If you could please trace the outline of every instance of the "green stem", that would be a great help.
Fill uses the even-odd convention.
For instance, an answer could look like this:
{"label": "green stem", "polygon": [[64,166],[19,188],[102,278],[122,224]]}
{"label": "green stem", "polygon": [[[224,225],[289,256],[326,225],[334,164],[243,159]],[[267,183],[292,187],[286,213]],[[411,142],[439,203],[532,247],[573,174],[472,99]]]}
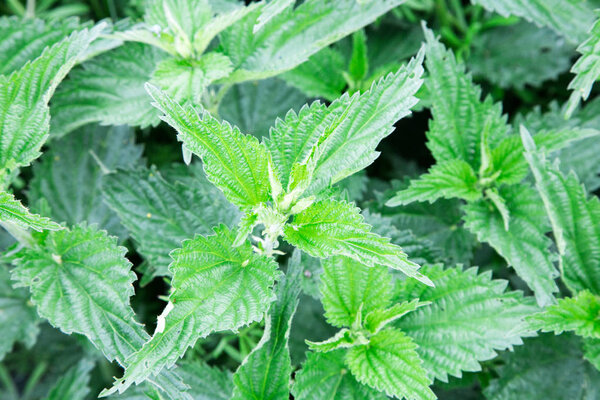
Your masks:
{"label": "green stem", "polygon": [[38,383],[42,376],[45,372],[47,368],[47,361],[42,361],[37,364],[29,378],[25,386],[23,393],[23,398],[29,398],[31,393]]}
{"label": "green stem", "polygon": [[0,382],[2,382],[4,388],[5,388],[12,398],[18,398],[18,393],[17,388],[14,383],[7,369],[4,364],[0,363]]}
{"label": "green stem", "polygon": [[27,0],[26,3],[26,8],[25,17],[28,18],[35,18],[35,12],[36,4],[36,0]]}
{"label": "green stem", "polygon": [[34,240],[31,234],[27,229],[23,228],[12,222],[8,221],[1,221],[0,225],[23,246],[30,247],[34,244]]}

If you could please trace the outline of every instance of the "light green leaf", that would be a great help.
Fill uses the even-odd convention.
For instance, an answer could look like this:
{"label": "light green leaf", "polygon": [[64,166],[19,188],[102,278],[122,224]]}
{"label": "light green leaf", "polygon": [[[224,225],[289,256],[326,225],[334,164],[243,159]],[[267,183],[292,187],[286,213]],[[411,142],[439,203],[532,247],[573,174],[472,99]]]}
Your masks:
{"label": "light green leaf", "polygon": [[165,114],[162,118],[178,131],[178,139],[183,142],[183,145],[202,159],[205,171],[209,180],[223,191],[228,200],[242,208],[251,207],[267,201],[269,197],[269,189],[267,167],[267,149],[254,137],[242,134],[237,127],[232,127],[228,122],[220,122],[200,107],[196,109],[190,105],[182,107],[154,86],[147,85],[147,90],[156,102],[155,106]]}
{"label": "light green leaf", "polygon": [[378,265],[373,268],[351,258],[336,256],[322,261],[323,267],[323,272],[320,277],[321,283],[320,288],[321,298],[325,311],[325,316],[330,324],[337,327],[350,327],[356,320],[359,313],[366,315],[376,309],[385,307],[389,304],[392,288],[390,275],[386,267]]}
{"label": "light green leaf", "polygon": [[417,201],[427,201],[431,203],[440,198],[459,198],[471,201],[479,199],[482,195],[481,191],[477,188],[478,179],[474,170],[467,162],[459,159],[455,159],[439,163],[430,168],[428,172],[417,179],[411,181],[409,187],[399,192],[386,203],[387,206],[405,205]]}
{"label": "light green leaf", "polygon": [[106,128],[90,125],[71,135],[52,142],[50,148],[33,167],[33,178],[29,184],[28,196],[29,204],[41,211],[40,202],[45,202],[49,207],[50,215],[54,220],[64,222],[70,226],[82,222],[94,223],[113,234],[125,239],[125,232],[116,215],[103,203],[100,185],[104,174],[119,167],[131,167],[141,158],[142,148],[135,145],[133,131],[125,127]]}
{"label": "light green leaf", "polygon": [[366,36],[364,30],[357,30],[352,36],[352,52],[348,67],[348,71],[354,82],[358,82],[365,78],[369,68],[369,62],[367,54],[367,49]]}
{"label": "light green leaf", "polygon": [[46,217],[30,213],[28,209],[24,206],[11,194],[0,190],[0,223],[5,229],[10,230],[10,225],[14,224],[15,225],[22,228],[30,228],[37,231],[50,230],[58,230],[63,228],[60,225]]}
{"label": "light green leaf", "polygon": [[480,241],[489,243],[507,262],[528,285],[533,291],[540,306],[548,305],[553,302],[553,294],[559,290],[554,281],[558,274],[553,264],[553,257],[549,250],[551,240],[545,235],[548,230],[548,224],[544,209],[540,207],[540,198],[534,190],[527,185],[523,184],[518,186],[510,186],[501,188],[498,193],[505,201],[506,207],[510,215],[510,225],[508,230],[505,229],[504,221],[499,211],[490,203],[484,200],[468,204],[464,207],[465,213],[465,226],[478,237]]}
{"label": "light green leaf", "polygon": [[19,167],[28,165],[41,154],[40,149],[48,137],[50,116],[48,103],[58,85],[75,64],[89,45],[98,35],[103,27],[101,23],[95,29],[76,32],[46,50],[37,58],[9,76],[0,75],[0,148],[0,178],[6,173],[5,169],[12,170]]}
{"label": "light green leaf", "polygon": [[560,34],[573,43],[578,43],[584,40],[588,30],[592,25],[594,21],[593,5],[582,1],[546,0],[471,0],[472,3],[480,5],[490,11],[494,11],[505,17],[512,15],[518,16],[539,26],[545,26]]}
{"label": "light green leaf", "polygon": [[172,260],[169,255],[172,250],[181,246],[182,241],[196,234],[211,234],[213,228],[222,223],[232,227],[239,217],[239,211],[226,200],[220,191],[207,181],[199,165],[193,164],[189,167],[182,166],[165,169],[163,174],[155,168],[126,171],[121,170],[103,177],[102,186],[105,201],[110,208],[117,213],[121,221],[136,242],[138,251],[147,260],[151,267],[145,280],[158,275],[170,275],[167,268]]}
{"label": "light green leaf", "polygon": [[368,345],[357,346],[349,350],[346,356],[346,363],[352,373],[358,381],[385,393],[390,396],[412,400],[436,399],[435,395],[429,387],[431,383],[416,351],[417,346],[410,337],[395,329],[386,329],[372,336]]}
{"label": "light green leaf", "polygon": [[357,345],[368,343],[368,340],[362,335],[357,335],[351,330],[344,328],[337,332],[335,335],[328,339],[320,342],[315,342],[307,340],[306,342],[311,350],[317,352],[328,352],[344,348],[351,348]]}
{"label": "light green leaf", "polygon": [[[228,400],[232,397],[233,385],[232,374],[226,370],[222,370],[216,367],[212,367],[208,365],[203,361],[197,359],[178,363],[177,371],[181,377],[190,387],[189,394],[196,400]],[[128,392],[135,389],[131,388]]]}
{"label": "light green leaf", "polygon": [[290,382],[292,370],[288,341],[292,322],[299,300],[302,265],[300,251],[296,250],[289,261],[285,278],[279,282],[276,290],[278,299],[272,304],[269,312],[270,317],[266,319],[266,326],[262,339],[238,369],[233,378],[235,386],[232,400],[256,399],[267,400],[289,400]]}
{"label": "light green leaf", "polygon": [[371,227],[365,223],[357,208],[351,204],[331,199],[327,199],[315,203],[300,213],[295,215],[293,221],[284,227],[284,237],[286,241],[315,257],[326,258],[336,255],[342,255],[353,259],[370,267],[381,265],[402,271],[408,276],[416,279],[428,285],[432,284],[429,279],[418,272],[418,265],[408,260],[407,256],[400,247],[392,244],[389,240],[371,232]]}
{"label": "light green leaf", "polygon": [[581,186],[575,175],[571,173],[566,177],[554,166],[547,162],[544,155],[537,151],[534,143],[526,129],[522,128],[521,134],[524,146],[526,150],[525,155],[535,178],[537,188],[551,222],[554,235],[560,256],[560,268],[564,281],[571,290],[575,292],[587,289],[600,296],[600,202],[597,197],[587,198],[585,188]]}
{"label": "light green leaf", "polygon": [[598,320],[600,313],[600,299],[590,292],[586,290],[578,293],[575,297],[559,299],[557,304],[549,306],[544,312],[536,314],[528,318],[528,320],[533,329],[540,330],[544,332],[553,332],[558,335],[565,331],[573,331],[580,336],[600,339],[600,324]]}
{"label": "light green leaf", "polygon": [[420,303],[418,298],[413,300],[395,304],[387,309],[380,308],[372,311],[365,316],[365,328],[373,334],[376,334],[384,328],[385,326],[422,306],[428,305],[430,303]]}
{"label": "light green leaf", "polygon": [[570,72],[576,75],[570,83],[568,89],[573,90],[573,92],[568,100],[565,113],[567,118],[571,116],[581,100],[585,101],[589,96],[591,90],[594,83],[600,76],[600,20],[597,20],[589,33],[587,39],[576,49],[581,55],[572,68]]}
{"label": "light green leaf", "polygon": [[436,288],[428,288],[414,283],[408,280],[397,283],[394,301],[405,302],[417,298],[422,302],[432,302],[406,315],[398,321],[394,325],[413,338],[418,347],[417,351],[423,361],[423,365],[431,377],[447,383],[449,374],[461,378],[463,371],[481,371],[480,362],[494,358],[499,350],[512,349],[512,346],[522,344],[521,337],[532,335],[525,321],[525,317],[539,311],[532,297],[524,298],[521,292],[506,291],[508,281],[493,279],[491,272],[478,273],[477,267],[464,270],[460,267],[444,269],[441,265],[422,267],[436,284]]}
{"label": "light green leaf", "polygon": [[362,400],[366,399],[375,400],[386,400],[387,396],[358,382],[348,370],[344,362],[344,349],[325,353],[308,353],[307,359],[300,370],[295,374],[295,383],[292,390],[295,399],[300,400],[321,400],[325,399],[348,400]]}
{"label": "light green leaf", "polygon": [[90,377],[90,372],[94,366],[94,362],[88,359],[84,359],[76,365],[68,370],[55,384],[50,391],[45,400],[62,400],[66,399],[73,400],[84,400],[90,391],[89,385]]}
{"label": "light green leaf", "polygon": [[101,55],[85,63],[71,74],[70,78],[62,84],[53,99],[51,134],[57,136],[61,136],[87,123],[98,122],[104,125],[126,125],[144,127],[158,125],[158,113],[151,105],[151,100],[144,89],[144,84],[149,81],[156,66],[166,56],[162,52],[147,45],[135,43],[127,43],[114,50]]}
{"label": "light green leaf", "polygon": [[584,358],[588,361],[598,370],[600,370],[600,339],[585,338],[583,342],[584,344]]}
{"label": "light green leaf", "polygon": [[270,0],[267,4],[263,6],[260,14],[257,19],[257,22],[253,28],[253,33],[255,34],[262,29],[263,26],[273,18],[288,8],[293,7],[295,0]]}
{"label": "light green leaf", "polygon": [[183,243],[183,247],[172,252],[172,256],[174,260],[170,267],[173,274],[172,285],[173,290],[165,309],[158,319],[158,324],[153,336],[143,347],[128,358],[125,373],[105,395],[118,391],[122,393],[134,382],[138,384],[158,373],[164,368],[173,365],[198,338],[207,336],[210,332],[236,329],[261,319],[273,299],[272,287],[278,275],[277,265],[273,259],[254,253],[248,241],[239,247],[232,246],[236,233],[220,225],[212,236],[198,236]]}

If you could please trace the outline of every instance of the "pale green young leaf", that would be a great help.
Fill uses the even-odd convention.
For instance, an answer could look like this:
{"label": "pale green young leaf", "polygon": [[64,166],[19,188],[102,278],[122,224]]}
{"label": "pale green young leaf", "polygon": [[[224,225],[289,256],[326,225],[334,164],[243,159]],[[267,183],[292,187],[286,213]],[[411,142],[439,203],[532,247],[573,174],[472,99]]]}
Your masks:
{"label": "pale green young leaf", "polygon": [[407,256],[400,247],[391,243],[388,239],[371,232],[371,228],[360,214],[359,209],[352,204],[332,199],[327,199],[315,203],[300,213],[295,215],[293,221],[284,227],[284,237],[286,241],[315,257],[326,258],[337,255],[349,257],[370,267],[380,265],[399,270],[408,276],[416,279],[428,285],[432,284],[428,278],[418,272],[420,266],[408,260]]}
{"label": "pale green young leaf", "polygon": [[0,264],[0,336],[2,339],[0,342],[0,360],[2,360],[6,354],[10,352],[15,342],[21,342],[29,349],[35,342],[39,332],[38,324],[40,321],[34,307],[28,304],[29,297],[27,291],[21,288],[13,288],[8,268],[4,265]]}
{"label": "pale green young leaf", "polygon": [[586,290],[578,293],[575,297],[559,299],[557,304],[551,305],[542,312],[531,316],[528,320],[532,328],[544,332],[553,332],[558,335],[565,331],[573,331],[580,336],[600,339],[600,321],[597,320],[600,313],[600,298]]}
{"label": "pale green young leaf", "polygon": [[48,137],[50,116],[48,103],[58,85],[72,68],[89,45],[98,35],[103,26],[101,24],[92,29],[75,32],[46,50],[37,58],[9,76],[0,75],[0,176],[5,168],[11,170],[19,167],[28,165],[41,154],[40,149]]}
{"label": "pale green young leaf", "polygon": [[389,324],[398,319],[422,306],[428,305],[430,303],[420,303],[418,298],[413,300],[395,304],[387,309],[380,308],[372,311],[366,315],[364,324],[365,328],[373,334],[376,334]]}
{"label": "pale green young leaf", "polygon": [[544,26],[549,28],[560,34],[573,43],[579,43],[583,41],[594,21],[593,5],[584,1],[544,0],[471,0],[472,3],[480,5],[487,9],[498,13],[503,16],[507,17],[511,15],[517,16],[534,23],[539,26]]}
{"label": "pale green young leaf", "polygon": [[501,188],[498,193],[504,200],[510,216],[510,225],[508,230],[505,229],[504,219],[499,211],[489,202],[482,200],[465,205],[465,226],[477,236],[480,241],[489,243],[515,270],[534,292],[539,305],[543,306],[552,303],[554,298],[553,293],[557,292],[558,288],[554,280],[559,274],[553,264],[554,258],[549,250],[551,243],[550,239],[545,235],[549,229],[545,210],[540,206],[541,200],[536,192],[529,186],[523,184],[518,186],[510,186]]}
{"label": "pale green young leaf", "polygon": [[233,377],[235,386],[232,400],[258,399],[271,400],[288,400],[290,395],[290,383],[292,368],[288,343],[292,322],[299,300],[302,266],[300,251],[296,250],[289,261],[285,277],[278,284],[276,289],[277,299],[271,306],[269,312],[270,316],[266,320],[266,326],[261,340],[240,366]]}
{"label": "pale green young leaf", "polygon": [[439,198],[459,198],[470,201],[479,199],[482,195],[481,190],[478,189],[477,184],[478,179],[474,170],[468,163],[460,159],[453,159],[436,164],[430,168],[428,172],[417,179],[411,181],[409,187],[399,192],[386,203],[387,206],[405,205],[417,201],[432,203]]}
{"label": "pale green young leaf", "polygon": [[392,289],[391,276],[386,267],[378,265],[370,267],[354,259],[340,256],[335,256],[322,261],[323,267],[323,272],[320,276],[320,288],[321,298],[325,311],[325,316],[330,324],[337,327],[351,327],[360,312],[364,316],[377,309],[386,307],[389,303]]}
{"label": "pale green young leaf", "polygon": [[359,344],[364,344],[368,341],[362,335],[359,339],[351,330],[344,328],[340,330],[333,336],[323,341],[315,342],[307,340],[306,342],[309,347],[309,349],[315,352],[328,352],[344,348],[351,348]]}
{"label": "pale green young leaf", "polygon": [[151,100],[144,89],[144,84],[151,79],[152,73],[159,62],[165,58],[165,54],[150,46],[137,43],[127,43],[122,46],[88,61],[73,72],[57,91],[52,103],[52,114],[51,135],[60,136],[88,123],[98,122],[104,125],[126,125],[144,127],[158,125],[158,113],[151,105]]}
{"label": "pale green young leaf", "polygon": [[410,337],[397,329],[386,329],[372,336],[368,345],[356,346],[349,350],[345,359],[350,370],[356,379],[360,382],[399,399],[416,400],[437,399],[430,387],[431,382],[416,351],[417,346]]}
{"label": "pale green young leaf", "polygon": [[90,380],[90,372],[94,366],[94,362],[88,359],[82,359],[79,363],[68,370],[54,385],[44,400],[62,400],[66,399],[73,400],[84,400],[90,392],[89,382]]}
{"label": "pale green young leaf", "polygon": [[477,268],[463,269],[459,267],[445,269],[440,265],[422,267],[424,271],[436,284],[436,288],[428,288],[408,280],[396,283],[394,302],[406,302],[417,298],[422,302],[432,302],[406,315],[398,321],[394,325],[413,338],[418,347],[417,351],[430,377],[446,382],[449,375],[461,377],[463,371],[481,371],[480,362],[492,359],[497,355],[496,351],[510,349],[515,345],[522,344],[521,337],[532,335],[525,321],[525,317],[539,311],[532,297],[524,298],[521,292],[506,291],[508,281],[493,279],[491,272],[478,273]]}
{"label": "pale green young leaf", "polygon": [[108,128],[90,125],[71,135],[52,142],[49,149],[33,167],[33,177],[29,184],[28,199],[33,208],[41,211],[42,202],[48,206],[51,218],[71,226],[82,222],[95,223],[112,234],[122,238],[126,236],[118,217],[102,202],[101,183],[103,175],[120,167],[125,168],[134,166],[141,157],[142,148],[134,143],[134,132],[126,127]]}
{"label": "pale green young leaf", "polygon": [[426,51],[427,55],[425,63],[429,76],[425,84],[430,95],[432,119],[427,134],[427,146],[438,163],[458,159],[466,162],[476,171],[480,169],[482,132],[487,132],[487,143],[490,148],[495,148],[499,142],[509,131],[509,127],[506,123],[506,117],[502,115],[501,104],[493,102],[492,98],[488,95],[482,102],[481,97],[481,88],[473,83],[471,75],[466,72],[464,64],[456,59],[452,51],[446,48],[434,36],[432,31],[424,27],[426,42]]}
{"label": "pale green young leaf", "polygon": [[344,349],[325,353],[308,353],[307,358],[302,367],[295,375],[295,383],[292,389],[292,393],[297,400],[321,400],[325,399],[348,400],[362,400],[366,399],[375,400],[382,400],[387,399],[387,396],[358,382],[348,370],[344,362]]}
{"label": "pale green young leaf", "polygon": [[207,365],[204,361],[196,359],[177,363],[178,367],[177,371],[185,383],[190,386],[189,393],[196,400],[228,400],[232,397],[233,385],[232,375],[229,371]]}
{"label": "pale green young leaf", "polygon": [[232,127],[228,122],[220,122],[207,111],[200,107],[196,109],[190,105],[183,107],[172,100],[168,95],[151,85],[147,85],[147,90],[155,101],[154,105],[165,114],[162,118],[178,131],[178,139],[183,142],[184,146],[202,159],[205,171],[210,181],[222,190],[229,201],[242,208],[250,208],[261,203],[266,202],[269,198],[269,189],[267,169],[267,148],[254,137],[242,134],[237,127]]}
{"label": "pale green young leaf", "polygon": [[288,8],[293,7],[295,0],[270,0],[267,4],[263,6],[260,14],[257,19],[257,21],[253,28],[253,33],[255,34],[262,29],[263,26],[276,16],[278,15]]}
{"label": "pale green young leaf", "polygon": [[567,88],[573,91],[567,103],[565,114],[567,118],[571,116],[581,100],[586,101],[595,82],[600,76],[600,20],[597,20],[589,33],[587,39],[576,49],[581,55],[572,68],[571,71],[575,76]]}
{"label": "pale green young leaf", "polygon": [[149,169],[123,170],[103,176],[102,187],[105,202],[118,216],[137,244],[137,249],[150,265],[150,277],[170,274],[167,268],[172,260],[169,254],[172,250],[181,246],[182,241],[196,234],[211,234],[213,228],[222,223],[233,227],[239,217],[239,211],[225,199],[221,192],[208,182],[199,165],[193,164],[189,167],[182,166],[167,168],[161,172],[154,168]]}
{"label": "pale green young leaf", "polygon": [[198,339],[216,331],[233,330],[261,319],[273,299],[273,285],[279,274],[274,260],[266,256],[254,253],[249,242],[237,247],[232,246],[236,234],[224,226],[219,226],[212,236],[198,236],[183,243],[183,247],[172,252],[173,262],[169,267],[173,275],[172,284],[173,291],[169,297],[169,302],[163,312],[159,317],[157,327],[151,339],[145,343],[143,347],[128,358],[125,373],[105,395],[118,391],[122,393],[134,382],[138,384],[158,373],[164,368],[172,366]]}
{"label": "pale green young leaf", "polygon": [[51,220],[50,218],[31,213],[24,205],[11,194],[0,190],[0,224],[4,225],[5,229],[10,229],[10,225],[13,224],[22,228],[30,228],[37,231],[50,230],[57,230],[62,229],[61,225]]}
{"label": "pale green young leaf", "polygon": [[566,178],[557,167],[546,161],[544,154],[537,151],[535,144],[526,129],[522,127],[521,134],[526,157],[535,179],[537,188],[550,220],[555,239],[560,256],[560,268],[564,281],[574,293],[586,289],[597,295],[600,295],[600,233],[600,202],[597,197],[588,198],[585,188],[578,182],[576,175],[570,173]]}

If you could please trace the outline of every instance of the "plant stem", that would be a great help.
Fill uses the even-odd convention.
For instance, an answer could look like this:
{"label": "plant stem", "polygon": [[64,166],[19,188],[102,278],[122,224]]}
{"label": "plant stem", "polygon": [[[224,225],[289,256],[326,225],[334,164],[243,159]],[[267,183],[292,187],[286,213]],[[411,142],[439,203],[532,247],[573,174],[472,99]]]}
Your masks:
{"label": "plant stem", "polygon": [[35,12],[36,4],[36,0],[27,0],[26,3],[26,8],[25,17],[28,18],[35,18]]}

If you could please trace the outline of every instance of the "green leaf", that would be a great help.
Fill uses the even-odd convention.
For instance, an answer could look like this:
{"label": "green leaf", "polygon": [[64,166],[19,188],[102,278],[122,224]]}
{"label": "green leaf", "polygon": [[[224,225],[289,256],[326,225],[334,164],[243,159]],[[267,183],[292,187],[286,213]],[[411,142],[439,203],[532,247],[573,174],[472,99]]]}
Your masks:
{"label": "green leaf", "polygon": [[300,213],[295,215],[293,221],[284,227],[284,237],[286,241],[315,257],[326,258],[336,255],[342,255],[353,259],[370,267],[381,265],[400,270],[405,274],[431,286],[431,281],[417,271],[419,266],[409,260],[400,247],[392,244],[389,240],[371,232],[371,227],[365,223],[357,208],[351,204],[331,199],[327,199],[315,203]]}
{"label": "green leaf", "polygon": [[470,201],[476,200],[481,198],[481,192],[477,187],[478,179],[474,170],[467,162],[459,159],[455,159],[442,162],[431,167],[428,172],[417,179],[410,182],[410,186],[406,189],[399,192],[385,204],[389,206],[405,205],[417,201],[427,201],[431,203],[440,198],[459,198]]}
{"label": "green leaf", "polygon": [[[189,392],[195,400],[228,400],[232,397],[233,385],[232,374],[226,370],[222,370],[216,367],[212,367],[208,365],[203,361],[196,359],[197,360],[184,361],[178,364],[178,373],[190,388]],[[135,389],[131,387],[130,391]]]}
{"label": "green leaf", "polygon": [[300,287],[299,282],[301,278],[302,266],[299,250],[296,250],[289,262],[285,278],[279,282],[276,290],[278,299],[272,304],[269,312],[270,317],[266,319],[266,326],[262,339],[238,369],[233,377],[235,388],[232,400],[256,399],[273,400],[289,400],[289,394],[292,369],[288,342],[292,321],[299,301]]}
{"label": "green leaf", "polygon": [[260,320],[273,299],[272,287],[278,275],[277,266],[273,259],[254,253],[248,241],[239,247],[232,246],[236,233],[220,225],[212,236],[198,236],[183,243],[183,247],[172,252],[172,256],[174,260],[170,267],[173,274],[172,285],[173,290],[165,309],[158,319],[157,327],[151,339],[138,351],[128,358],[125,373],[105,395],[118,391],[122,393],[134,382],[138,384],[156,374],[164,368],[173,365],[197,339],[215,331],[233,330]]}
{"label": "green leaf", "polygon": [[554,235],[560,256],[560,269],[564,280],[568,287],[574,292],[587,289],[596,295],[600,295],[600,230],[600,202],[597,197],[593,197],[588,200],[585,188],[580,185],[576,176],[571,173],[566,177],[554,166],[547,162],[543,154],[536,151],[536,147],[526,129],[522,128],[521,134],[524,146],[526,150],[525,155],[535,178],[537,188],[551,222]]}
{"label": "green leaf", "polygon": [[512,349],[512,346],[522,344],[521,337],[532,335],[525,321],[525,317],[539,310],[531,297],[525,299],[521,292],[506,291],[508,281],[493,279],[490,271],[479,273],[476,267],[463,270],[461,267],[445,269],[440,265],[422,267],[436,284],[436,288],[428,288],[414,283],[408,280],[397,283],[394,301],[405,302],[417,298],[422,302],[432,302],[406,315],[398,321],[394,325],[413,338],[418,347],[417,351],[423,362],[423,366],[432,378],[447,382],[449,374],[461,378],[463,371],[480,371],[481,367],[479,363],[494,358],[498,350]]}
{"label": "green leaf", "polygon": [[135,43],[128,43],[114,50],[101,55],[85,63],[71,74],[69,79],[62,84],[53,99],[52,108],[52,121],[51,134],[57,136],[64,135],[81,126],[93,122],[98,122],[104,125],[126,125],[144,127],[157,125],[159,121],[157,112],[151,105],[151,100],[144,89],[144,84],[151,79],[155,67],[165,57],[164,53],[147,45]]}
{"label": "green leaf", "polygon": [[465,65],[457,60],[451,50],[446,49],[434,36],[432,31],[424,27],[426,42],[426,66],[429,76],[425,84],[430,95],[432,119],[427,134],[427,146],[438,163],[457,159],[467,162],[475,171],[479,171],[481,160],[480,151],[483,131],[487,133],[487,143],[490,148],[494,148],[497,144],[509,131],[500,103],[494,103],[489,95],[481,102],[481,88],[473,83],[471,75],[466,73]]}
{"label": "green leaf", "polygon": [[88,359],[84,359],[76,365],[68,370],[65,375],[61,377],[51,389],[45,400],[61,400],[65,399],[76,400],[84,400],[90,392],[89,384],[91,371],[95,363]]}
{"label": "green leaf", "polygon": [[277,121],[266,144],[271,153],[281,182],[285,188],[294,163],[304,163],[312,153],[316,163],[314,168],[313,180],[307,193],[317,193],[348,176],[361,170],[372,163],[379,154],[375,150],[380,141],[394,130],[393,124],[410,113],[410,109],[418,102],[414,95],[421,85],[423,50],[407,65],[402,67],[395,73],[383,78],[362,94],[356,93],[352,96],[345,94],[327,107],[315,101],[310,107],[303,107],[298,114],[289,111],[284,121]]}
{"label": "green leaf", "polygon": [[368,343],[368,339],[361,334],[356,334],[351,330],[344,328],[339,331],[333,336],[321,342],[314,342],[307,340],[306,342],[311,350],[317,352],[328,352],[344,348],[351,348],[358,345]]}
{"label": "green leaf", "polygon": [[600,325],[597,320],[600,313],[600,299],[589,291],[582,291],[572,298],[559,299],[557,304],[549,306],[544,312],[534,315],[528,318],[529,323],[534,329],[546,332],[553,332],[558,335],[565,331],[573,331],[579,336],[595,338],[600,338]]}
{"label": "green leaf", "polygon": [[148,169],[142,168],[128,171],[122,170],[103,176],[102,185],[105,202],[118,216],[137,244],[137,250],[151,265],[150,276],[169,275],[168,266],[172,260],[169,254],[172,249],[181,247],[181,242],[197,233],[207,235],[212,233],[212,229],[222,223],[232,227],[239,217],[239,212],[224,197],[220,191],[207,181],[199,165],[193,164],[188,167],[182,166],[165,169],[163,174],[155,168]]}
{"label": "green leaf", "polygon": [[133,131],[124,127],[107,128],[90,125],[80,131],[61,139],[51,142],[50,148],[33,167],[33,177],[29,184],[27,196],[31,205],[41,210],[41,202],[46,202],[49,207],[50,215],[54,220],[64,222],[70,226],[82,222],[95,223],[112,234],[125,238],[125,232],[117,216],[102,202],[101,183],[103,175],[119,167],[132,167],[141,158],[142,148],[135,145]]}
{"label": "green leaf", "polygon": [[75,64],[92,41],[97,37],[104,25],[100,24],[95,29],[75,32],[60,42],[47,49],[37,58],[9,76],[0,75],[0,130],[2,138],[0,142],[0,177],[5,173],[5,169],[14,170],[15,168],[28,165],[41,154],[40,149],[48,137],[50,116],[48,103],[58,85]]}
{"label": "green leaf", "polygon": [[370,23],[391,9],[404,2],[404,0],[389,0],[365,3],[354,0],[341,0],[334,2],[323,2],[319,0],[308,0],[294,7],[289,7],[275,15],[254,34],[253,30],[262,14],[260,9],[253,11],[235,24],[221,33],[220,40],[225,54],[231,58],[236,70],[228,80],[232,82],[238,82],[251,79],[263,79],[287,71],[304,62],[312,55],[330,44]]}
{"label": "green leaf", "polygon": [[308,353],[307,359],[300,370],[295,374],[295,383],[292,390],[295,399],[300,400],[320,400],[325,399],[348,400],[362,400],[366,399],[375,400],[385,400],[387,396],[359,383],[348,370],[344,362],[344,350],[337,350],[332,352],[322,353]]}
{"label": "green leaf", "polygon": [[391,278],[387,268],[379,265],[372,267],[350,258],[337,256],[323,260],[323,272],[320,276],[321,283],[320,288],[321,298],[325,311],[325,316],[330,324],[337,327],[351,327],[356,320],[359,313],[365,315],[379,308],[386,307],[389,303],[392,289]]}
{"label": "green leaf", "polygon": [[349,350],[346,356],[346,363],[352,373],[358,381],[385,393],[389,396],[394,396],[400,399],[404,398],[411,400],[436,399],[436,397],[429,387],[431,383],[416,351],[416,345],[411,338],[400,331],[393,329],[386,329],[372,336],[368,345],[357,346]]}
{"label": "green leaf", "polygon": [[570,83],[568,89],[573,90],[573,92],[568,100],[565,113],[567,118],[571,116],[581,100],[585,101],[588,98],[595,81],[600,77],[600,20],[597,20],[589,33],[587,39],[576,49],[581,55],[572,68],[570,72],[576,75]]}
{"label": "green leaf", "polygon": [[504,219],[498,210],[490,203],[484,200],[468,204],[464,207],[466,227],[477,236],[480,241],[489,243],[507,262],[528,285],[533,291],[540,306],[548,305],[553,302],[553,294],[559,290],[554,281],[558,274],[553,264],[553,257],[549,250],[551,240],[545,235],[548,230],[548,224],[544,209],[540,207],[540,199],[536,192],[529,186],[523,185],[503,187],[499,191],[499,195],[504,199],[506,207],[510,215],[510,225],[508,230],[505,229]]}
{"label": "green leaf", "polygon": [[351,58],[348,67],[348,71],[353,80],[357,82],[365,78],[369,68],[367,50],[366,36],[363,30],[359,30],[352,35],[352,42],[353,44]]}
{"label": "green leaf", "polygon": [[373,334],[376,334],[386,326],[392,322],[417,309],[418,307],[427,305],[430,303],[420,303],[418,298],[413,300],[395,304],[387,309],[380,308],[372,311],[365,316],[365,328]]}
{"label": "green leaf", "polygon": [[12,284],[8,270],[5,265],[0,265],[0,335],[2,339],[0,342],[0,360],[2,360],[6,354],[10,352],[15,342],[20,341],[29,349],[33,346],[39,333],[39,329],[38,325],[39,321],[35,308],[28,304],[29,297],[27,292],[23,289],[12,288]]}
{"label": "green leaf", "polygon": [[269,197],[269,189],[267,169],[267,149],[254,137],[242,134],[237,127],[233,127],[227,122],[221,123],[208,112],[200,107],[196,109],[190,105],[182,107],[171,99],[168,95],[151,85],[147,85],[147,90],[156,102],[155,106],[165,114],[162,118],[178,131],[178,138],[186,148],[197,155],[202,159],[205,171],[209,180],[223,191],[228,200],[242,208],[251,207],[267,201]]}
{"label": "green leaf", "polygon": [[600,340],[593,338],[587,338],[583,340],[584,346],[584,358],[588,361],[598,370],[600,370]]}
{"label": "green leaf", "polygon": [[48,230],[58,230],[63,228],[60,225],[46,217],[30,213],[28,209],[22,205],[20,201],[11,194],[0,190],[0,222],[6,229],[10,229],[10,225],[15,225],[22,228],[30,228],[37,231]]}
{"label": "green leaf", "polygon": [[576,43],[583,41],[594,21],[593,5],[585,2],[577,1],[549,0],[471,0],[472,3],[480,5],[490,11],[494,11],[505,17],[512,15],[518,16],[539,26],[545,26],[553,30],[567,39],[571,42]]}

